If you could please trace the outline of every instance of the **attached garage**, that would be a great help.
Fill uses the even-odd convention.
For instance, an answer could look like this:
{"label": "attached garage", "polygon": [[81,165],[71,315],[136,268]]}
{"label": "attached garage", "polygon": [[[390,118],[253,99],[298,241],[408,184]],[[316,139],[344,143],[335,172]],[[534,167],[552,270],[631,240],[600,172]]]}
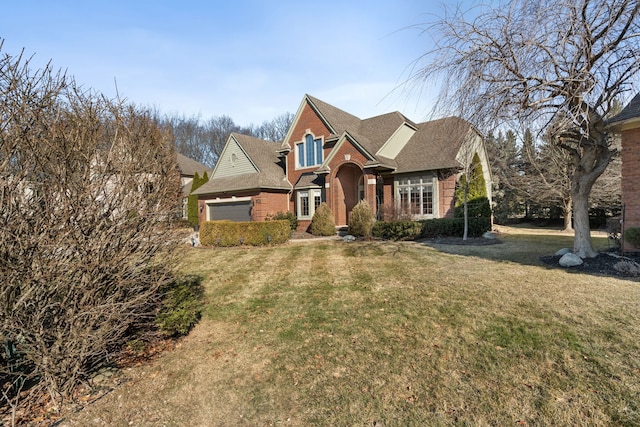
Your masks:
{"label": "attached garage", "polygon": [[236,200],[235,201],[223,202],[207,203],[207,214],[208,220],[227,220],[241,222],[251,221],[251,210],[252,204],[251,200],[244,200],[240,201]]}

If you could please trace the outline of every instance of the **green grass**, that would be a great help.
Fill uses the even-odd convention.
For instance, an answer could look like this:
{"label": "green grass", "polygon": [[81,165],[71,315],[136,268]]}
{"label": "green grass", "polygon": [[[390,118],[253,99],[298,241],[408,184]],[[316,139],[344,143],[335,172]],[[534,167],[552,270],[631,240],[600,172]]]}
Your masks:
{"label": "green grass", "polygon": [[563,236],[506,236],[502,245],[479,247],[442,247],[438,250],[418,243],[361,242],[357,243],[328,242],[255,249],[185,249],[182,270],[203,276],[209,303],[202,321],[177,349],[150,365],[135,370],[129,383],[66,422],[70,425],[94,424],[115,425],[277,425],[365,426],[484,425],[640,425],[640,373],[640,286],[634,281],[577,274],[542,267],[536,259],[572,242]]}

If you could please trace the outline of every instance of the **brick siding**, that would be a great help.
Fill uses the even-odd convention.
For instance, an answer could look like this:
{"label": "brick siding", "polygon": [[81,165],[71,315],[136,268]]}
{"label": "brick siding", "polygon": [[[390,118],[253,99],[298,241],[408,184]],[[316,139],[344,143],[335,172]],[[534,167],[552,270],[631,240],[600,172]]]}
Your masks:
{"label": "brick siding", "polygon": [[[640,128],[622,131],[622,202],[625,207],[625,221],[624,228],[640,227]],[[625,244],[625,250],[637,250],[626,243]]]}

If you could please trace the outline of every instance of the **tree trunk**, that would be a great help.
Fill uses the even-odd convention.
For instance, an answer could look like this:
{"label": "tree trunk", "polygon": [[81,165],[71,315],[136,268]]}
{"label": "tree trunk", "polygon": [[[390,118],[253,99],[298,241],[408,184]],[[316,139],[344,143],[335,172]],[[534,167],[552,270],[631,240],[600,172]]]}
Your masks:
{"label": "tree trunk", "polygon": [[468,238],[468,201],[469,183],[469,179],[467,178],[466,182],[465,180],[464,197],[463,209],[464,215],[464,222],[463,241],[466,241]]}
{"label": "tree trunk", "polygon": [[611,158],[612,153],[607,146],[605,141],[599,144],[595,143],[583,146],[581,154],[575,156],[574,169],[572,179],[572,185],[570,195],[573,202],[574,226],[574,253],[582,258],[592,258],[598,254],[593,248],[590,235],[589,214],[589,197],[592,188],[596,180],[605,170]]}
{"label": "tree trunk", "polygon": [[574,226],[575,233],[574,236],[574,253],[582,258],[593,258],[598,254],[593,248],[590,234],[588,202],[588,192],[585,194],[576,194],[572,196],[573,202]]}
{"label": "tree trunk", "polygon": [[563,209],[564,219],[564,231],[571,231],[573,226],[572,225],[572,218],[573,214],[572,205],[572,200],[570,196],[568,199],[569,200],[565,200]]}

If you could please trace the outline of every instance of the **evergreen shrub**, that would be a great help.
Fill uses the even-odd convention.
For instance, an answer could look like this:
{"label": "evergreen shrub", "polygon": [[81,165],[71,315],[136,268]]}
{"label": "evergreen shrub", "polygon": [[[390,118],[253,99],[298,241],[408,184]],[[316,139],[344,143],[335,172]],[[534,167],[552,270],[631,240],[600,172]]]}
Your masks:
{"label": "evergreen shrub", "polygon": [[162,333],[171,337],[186,335],[191,329],[200,319],[203,305],[204,293],[204,289],[201,283],[201,277],[194,275],[186,275],[166,285],[160,289],[162,297],[161,304],[156,319],[156,324]]}
{"label": "evergreen shrub", "polygon": [[205,246],[216,246],[227,247],[244,245],[259,246],[274,244],[279,244],[287,242],[290,236],[290,222],[286,220],[273,220],[275,221],[255,222],[210,221],[203,222],[200,228],[200,243]]}
{"label": "evergreen shrub", "polygon": [[318,236],[331,236],[336,235],[335,222],[333,213],[327,204],[323,202],[315,211],[314,215],[311,222],[310,229],[311,234]]}
{"label": "evergreen shrub", "polygon": [[[462,236],[464,229],[464,218],[439,218],[420,221],[422,225],[421,238],[430,238],[454,236]],[[491,230],[491,222],[490,218],[482,217],[468,217],[468,237],[479,237],[487,231]]]}
{"label": "evergreen shrub", "polygon": [[640,227],[634,227],[624,230],[624,240],[636,248],[640,248]]}
{"label": "evergreen shrub", "polygon": [[366,237],[371,236],[371,233],[375,220],[373,211],[367,202],[362,199],[352,210],[350,215],[348,227],[348,233],[354,236]]}
{"label": "evergreen shrub", "polygon": [[196,172],[193,179],[191,188],[190,193],[187,200],[187,216],[189,224],[193,227],[197,227],[199,222],[198,203],[198,196],[191,193],[207,182],[208,182],[209,178],[206,170],[201,178],[197,172]]}
{"label": "evergreen shrub", "polygon": [[297,216],[293,212],[289,211],[285,213],[280,211],[275,214],[267,216],[265,220],[270,221],[285,220],[289,221],[291,231],[296,231],[298,223]]}
{"label": "evergreen shrub", "polygon": [[[491,218],[491,207],[487,196],[486,185],[481,162],[477,152],[473,157],[470,169],[467,195],[468,217],[482,217]],[[467,177],[463,174],[459,179],[455,194],[455,201],[454,216],[457,218],[464,218],[464,191],[467,186]]]}
{"label": "evergreen shrub", "polygon": [[377,221],[372,228],[372,236],[378,238],[397,241],[414,240],[419,237],[420,237],[422,229],[422,224],[417,221],[400,220],[398,221]]}

